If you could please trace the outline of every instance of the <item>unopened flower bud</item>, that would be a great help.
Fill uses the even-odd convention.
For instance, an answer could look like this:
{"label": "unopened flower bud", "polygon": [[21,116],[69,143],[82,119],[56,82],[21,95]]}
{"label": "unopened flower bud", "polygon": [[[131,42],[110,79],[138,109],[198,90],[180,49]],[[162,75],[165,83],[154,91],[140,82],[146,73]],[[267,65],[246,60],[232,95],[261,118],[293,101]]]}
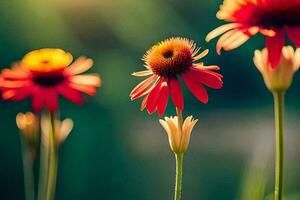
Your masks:
{"label": "unopened flower bud", "polygon": [[295,72],[299,69],[300,63],[300,49],[294,50],[291,46],[287,46],[282,48],[282,52],[281,59],[278,65],[273,68],[272,69],[271,65],[268,61],[268,50],[266,49],[261,50],[256,50],[254,57],[254,62],[256,66],[263,76],[265,83],[267,87],[271,92],[280,91],[286,91],[290,86],[292,82]]}
{"label": "unopened flower bud", "polygon": [[194,126],[197,122],[198,120],[192,118],[194,117],[190,116],[185,119],[185,120],[182,126],[182,131],[178,125],[178,118],[176,117],[165,117],[165,120],[160,120],[160,122],[167,134],[169,139],[170,146],[173,152],[179,154],[185,153],[188,148],[190,139],[190,136]]}
{"label": "unopened flower bud", "polygon": [[[71,132],[73,128],[73,122],[71,119],[67,118],[62,121],[55,119],[54,124],[54,136],[56,145],[58,146],[64,142]],[[43,114],[41,122],[42,136],[42,141],[44,145],[48,146],[49,139],[49,135],[53,133],[51,133],[52,130],[49,118]]]}
{"label": "unopened flower bud", "polygon": [[23,139],[26,144],[26,145],[30,150],[33,158],[35,156],[36,152],[36,148],[38,143],[39,129],[39,121],[37,117],[32,113],[30,112],[26,112],[28,113],[18,113],[16,117],[16,122],[17,126],[19,129]]}

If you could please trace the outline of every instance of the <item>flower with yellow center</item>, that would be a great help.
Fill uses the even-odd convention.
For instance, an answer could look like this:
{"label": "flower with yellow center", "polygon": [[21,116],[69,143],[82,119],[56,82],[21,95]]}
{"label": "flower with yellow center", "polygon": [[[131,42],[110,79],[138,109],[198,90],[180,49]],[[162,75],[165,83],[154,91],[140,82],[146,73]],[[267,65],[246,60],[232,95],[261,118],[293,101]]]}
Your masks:
{"label": "flower with yellow center", "polygon": [[61,95],[67,99],[77,104],[82,104],[84,100],[82,96],[82,92],[91,95],[96,95],[96,88],[101,87],[101,81],[98,75],[95,74],[89,75],[80,74],[90,69],[93,64],[93,60],[85,57],[80,57],[72,63],[72,56],[71,54],[60,49],[53,49],[47,48],[30,52],[24,56],[24,58],[10,69],[3,69],[0,79],[0,85],[2,88],[2,97],[6,100],[20,101],[28,97],[32,97],[32,104],[35,111],[40,111],[45,107],[52,112],[56,111],[58,107],[58,95]]}
{"label": "flower with yellow center", "polygon": [[254,57],[254,62],[257,68],[261,73],[263,75],[264,81],[268,89],[273,92],[278,91],[286,91],[290,86],[292,82],[295,72],[299,69],[300,65],[300,50],[299,48],[295,50],[290,46],[285,46],[282,50],[281,58],[279,63],[276,68],[272,68],[271,65],[268,61],[268,52],[267,48],[260,51],[256,49]]}
{"label": "flower with yellow center", "polygon": [[162,125],[166,132],[168,136],[170,146],[173,152],[177,154],[181,154],[185,153],[188,148],[190,140],[190,136],[194,127],[198,120],[193,118],[192,116],[187,117],[184,122],[182,126],[183,127],[178,126],[178,117],[174,116],[176,117],[165,117],[165,120],[160,120],[161,125]]}

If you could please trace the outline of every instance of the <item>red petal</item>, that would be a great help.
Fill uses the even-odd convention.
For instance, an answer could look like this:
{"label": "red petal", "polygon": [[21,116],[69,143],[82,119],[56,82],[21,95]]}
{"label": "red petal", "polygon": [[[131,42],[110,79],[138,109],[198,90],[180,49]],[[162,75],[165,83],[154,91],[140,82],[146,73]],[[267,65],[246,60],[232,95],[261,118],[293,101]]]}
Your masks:
{"label": "red petal", "polygon": [[146,96],[145,96],[141,104],[140,110],[142,111],[146,108],[148,96],[150,96],[148,95]]}
{"label": "red petal", "polygon": [[183,110],[184,106],[184,100],[181,86],[177,78],[172,78],[170,81],[170,92],[171,98],[175,106],[181,110]]}
{"label": "red petal", "polygon": [[287,33],[289,38],[296,46],[300,47],[300,28],[298,27],[286,27]]}
{"label": "red petal", "polygon": [[1,74],[1,76],[5,79],[14,80],[18,80],[22,79],[23,80],[28,78],[29,74],[26,72],[19,70],[4,69]]}
{"label": "red petal", "polygon": [[45,98],[47,94],[45,94],[41,88],[37,87],[36,86],[33,90],[32,103],[33,109],[37,112],[41,111],[44,106],[45,102]]}
{"label": "red petal", "polygon": [[32,82],[28,80],[3,80],[1,81],[0,82],[0,86],[6,88],[19,88],[26,87],[32,85]]}
{"label": "red petal", "polygon": [[268,50],[268,59],[270,63],[272,68],[275,68],[278,64],[280,62],[282,51],[282,49],[285,43],[285,36],[284,32],[280,31],[277,31],[275,36],[273,37],[266,37],[266,47]]}
{"label": "red petal", "polygon": [[16,101],[20,101],[26,98],[32,94],[32,87],[26,87],[28,88],[23,88],[17,89],[15,93],[16,93],[14,97],[12,97],[12,100]]}
{"label": "red petal", "polygon": [[133,100],[137,99],[146,94],[147,94],[152,87],[154,82],[157,77],[156,76],[152,76],[143,81],[134,88],[130,94],[131,100]]}
{"label": "red petal", "polygon": [[206,70],[202,69],[204,70],[194,68],[190,68],[190,69],[188,72],[189,76],[193,78],[194,80],[203,84],[209,87],[214,89],[218,89],[222,88],[223,84],[222,80],[217,76],[214,74],[210,73],[210,71]]}
{"label": "red petal", "polygon": [[45,98],[46,104],[47,107],[50,112],[54,112],[58,107],[58,96],[56,91],[54,90],[56,89],[47,89],[47,98]]}
{"label": "red petal", "polygon": [[201,102],[206,104],[208,101],[208,95],[206,89],[200,84],[199,84],[192,79],[191,79],[187,73],[183,73],[182,76],[182,77],[191,93]]}
{"label": "red petal", "polygon": [[164,81],[161,85],[159,94],[158,96],[159,100],[157,105],[157,109],[158,115],[162,116],[164,113],[167,106],[169,93],[169,87],[168,89],[167,81]]}
{"label": "red petal", "polygon": [[80,105],[81,104],[85,101],[84,100],[80,92],[70,87],[68,84],[64,83],[57,86],[58,93],[59,92],[62,96],[76,104]]}
{"label": "red petal", "polygon": [[162,78],[152,90],[149,94],[147,100],[146,107],[149,114],[153,114],[155,111],[157,107],[157,103],[159,95],[159,93],[163,80]]}

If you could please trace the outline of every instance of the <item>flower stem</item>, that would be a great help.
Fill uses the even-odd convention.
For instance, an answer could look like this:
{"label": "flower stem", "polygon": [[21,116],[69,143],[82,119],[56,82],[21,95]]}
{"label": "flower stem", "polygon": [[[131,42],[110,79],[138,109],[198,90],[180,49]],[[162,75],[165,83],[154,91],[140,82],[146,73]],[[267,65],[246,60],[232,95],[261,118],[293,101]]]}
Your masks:
{"label": "flower stem", "polygon": [[[175,189],[174,200],[179,200],[181,199],[182,183],[182,174],[183,156],[185,154],[181,153],[175,153],[176,163],[176,172]],[[176,107],[176,111],[178,122],[178,128],[180,136],[181,137],[182,137],[182,133],[183,119],[182,112],[180,109]],[[183,138],[180,138],[180,142],[182,139]]]}
{"label": "flower stem", "polygon": [[47,142],[44,134],[46,133],[42,133],[41,137],[40,154],[40,167],[39,176],[38,195],[38,200],[44,200],[47,193],[46,194],[47,189],[48,171],[49,161],[49,157],[48,140]]}
{"label": "flower stem", "polygon": [[58,162],[57,155],[57,146],[55,138],[55,115],[52,111],[49,116],[50,116],[50,126],[51,130],[49,136],[49,164],[48,173],[47,192],[47,200],[54,200],[55,196],[56,183],[57,175],[57,166]]}
{"label": "flower stem", "polygon": [[24,140],[25,139],[21,136],[22,153],[23,165],[24,179],[25,197],[26,200],[34,200],[34,177],[33,169],[34,157],[33,153],[29,147]]}
{"label": "flower stem", "polygon": [[274,200],[282,200],[283,198],[283,190],[284,170],[284,144],[283,123],[283,110],[284,92],[282,91],[276,91],[273,93],[274,99],[274,103],[275,119],[276,139],[276,160],[275,179],[275,183]]}
{"label": "flower stem", "polygon": [[183,158],[184,154],[182,153],[179,154],[175,153],[176,163],[176,176],[175,189],[175,193],[174,200],[179,200],[181,199],[182,183],[182,172]]}

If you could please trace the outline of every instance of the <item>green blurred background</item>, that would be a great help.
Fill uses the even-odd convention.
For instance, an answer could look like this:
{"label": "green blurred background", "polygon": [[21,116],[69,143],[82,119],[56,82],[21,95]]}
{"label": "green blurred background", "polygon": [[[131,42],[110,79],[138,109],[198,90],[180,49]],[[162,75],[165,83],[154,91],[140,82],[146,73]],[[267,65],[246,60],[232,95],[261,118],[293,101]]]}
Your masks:
{"label": "green blurred background", "polygon": [[[224,88],[220,90],[209,90],[210,101],[208,105],[202,105],[187,90],[185,96],[186,106],[185,115],[192,115],[200,120],[193,133],[189,150],[184,161],[183,200],[260,200],[272,192],[274,168],[274,138],[272,96],[265,88],[261,77],[252,61],[254,49],[264,47],[263,37],[257,36],[238,49],[218,56],[215,52],[215,41],[208,44],[203,40],[209,31],[223,23],[215,18],[215,14],[222,1],[199,0],[73,0],[2,0],[0,4],[0,58],[2,68],[10,66],[14,61],[20,60],[27,51],[47,47],[59,47],[71,52],[75,58],[83,54],[94,59],[95,63],[92,72],[100,73],[104,84],[95,97],[86,97],[87,103],[79,107],[63,99],[60,100],[62,118],[71,117],[75,123],[75,128],[60,150],[57,195],[58,200],[106,199],[151,200],[173,199],[173,191],[175,168],[174,158],[170,150],[166,134],[158,122],[159,117],[155,114],[151,117],[145,112],[139,112],[139,102],[130,102],[129,95],[132,88],[143,79],[130,76],[133,71],[143,70],[143,63],[140,59],[148,48],[159,41],[169,37],[179,36],[193,39],[198,45],[211,50],[204,62],[210,65],[217,64],[221,67],[224,78]],[[31,111],[30,101],[15,103],[1,101],[0,168],[0,200],[23,200],[23,179],[19,135],[15,122],[15,115],[19,112]],[[296,76],[293,86],[287,94],[286,105],[286,172],[285,187],[289,200],[299,200],[300,171],[299,128],[300,113],[299,96],[300,77]],[[170,102],[166,115],[174,115],[174,109]]]}

